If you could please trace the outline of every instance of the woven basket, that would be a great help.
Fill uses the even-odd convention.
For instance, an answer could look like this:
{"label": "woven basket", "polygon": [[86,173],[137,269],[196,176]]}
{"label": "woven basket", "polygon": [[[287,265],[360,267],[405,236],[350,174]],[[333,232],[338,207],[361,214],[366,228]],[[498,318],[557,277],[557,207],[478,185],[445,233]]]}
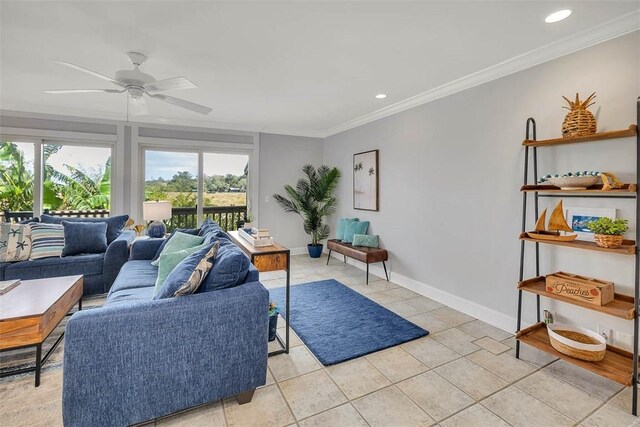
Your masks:
{"label": "woven basket", "polygon": [[603,360],[606,353],[606,342],[604,338],[595,332],[586,329],[573,326],[553,323],[547,326],[551,345],[559,352],[572,357],[582,360],[594,362]]}
{"label": "woven basket", "polygon": [[617,248],[622,247],[624,238],[622,235],[616,235],[594,234],[594,238],[597,245],[604,248]]}
{"label": "woven basket", "polygon": [[575,110],[566,115],[562,125],[562,133],[564,138],[592,135],[596,133],[597,127],[596,120],[593,114],[587,110]]}

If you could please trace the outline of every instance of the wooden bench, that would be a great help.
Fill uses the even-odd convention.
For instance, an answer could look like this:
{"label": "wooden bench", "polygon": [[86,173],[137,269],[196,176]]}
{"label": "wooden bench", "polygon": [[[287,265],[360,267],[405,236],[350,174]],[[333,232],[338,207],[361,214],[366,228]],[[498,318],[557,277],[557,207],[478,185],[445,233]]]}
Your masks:
{"label": "wooden bench", "polygon": [[349,243],[345,243],[335,239],[327,240],[327,247],[329,250],[327,261],[328,266],[332,251],[343,254],[345,263],[347,257],[366,263],[366,283],[368,286],[369,268],[369,264],[372,263],[382,262],[384,269],[387,282],[389,280],[385,262],[388,260],[388,253],[385,249],[354,246]]}

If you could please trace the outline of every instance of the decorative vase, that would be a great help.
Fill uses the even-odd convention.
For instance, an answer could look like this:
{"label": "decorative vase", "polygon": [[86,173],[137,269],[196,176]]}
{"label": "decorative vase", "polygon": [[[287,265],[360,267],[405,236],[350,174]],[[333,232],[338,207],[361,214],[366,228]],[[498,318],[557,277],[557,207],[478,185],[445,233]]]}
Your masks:
{"label": "decorative vase", "polygon": [[323,244],[314,245],[312,244],[307,244],[309,256],[312,258],[318,258],[321,256],[323,249]]}
{"label": "decorative vase", "polygon": [[156,220],[154,221],[148,225],[147,230],[147,235],[151,238],[159,238],[164,237],[166,232],[166,228],[165,224],[161,221]]}
{"label": "decorative vase", "polygon": [[562,107],[570,110],[570,112],[566,115],[562,125],[562,130],[563,138],[575,137],[592,135],[596,133],[597,128],[595,116],[587,108],[596,102],[591,102],[595,97],[595,91],[585,101],[580,101],[578,93],[576,93],[576,97],[574,103],[565,97],[564,98],[569,106]]}
{"label": "decorative vase", "polygon": [[276,337],[278,315],[278,314],[279,313],[276,313],[270,316],[269,317],[269,328],[268,341],[274,341]]}
{"label": "decorative vase", "polygon": [[622,235],[612,235],[598,234],[594,234],[594,238],[597,245],[604,248],[618,248],[622,246],[624,238]]}

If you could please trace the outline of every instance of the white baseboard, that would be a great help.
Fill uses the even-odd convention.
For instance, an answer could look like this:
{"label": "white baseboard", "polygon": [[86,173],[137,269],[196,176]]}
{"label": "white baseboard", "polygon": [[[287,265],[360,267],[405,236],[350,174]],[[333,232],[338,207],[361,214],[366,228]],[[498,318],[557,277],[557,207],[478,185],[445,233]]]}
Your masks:
{"label": "white baseboard", "polygon": [[290,255],[292,256],[299,255],[303,255],[308,253],[308,251],[306,245],[305,247],[298,247],[290,248]]}
{"label": "white baseboard", "polygon": [[[457,310],[505,331],[513,334],[516,329],[517,322],[515,318],[468,300],[434,287],[394,272],[389,271],[389,279],[394,283]],[[385,278],[383,267],[379,264],[370,264],[369,269],[369,273],[381,278]],[[366,270],[366,264],[349,258],[347,258],[347,263],[356,267],[362,270]],[[333,252],[332,257],[343,261],[343,255]]]}

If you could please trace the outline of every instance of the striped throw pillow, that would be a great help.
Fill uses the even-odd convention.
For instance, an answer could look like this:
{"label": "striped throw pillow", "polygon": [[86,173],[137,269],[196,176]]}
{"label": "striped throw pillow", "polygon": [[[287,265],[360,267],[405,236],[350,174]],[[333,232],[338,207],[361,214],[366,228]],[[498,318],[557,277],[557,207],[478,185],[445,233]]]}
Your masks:
{"label": "striped throw pillow", "polygon": [[0,262],[15,262],[28,260],[30,255],[31,247],[31,230],[29,225],[25,224],[18,224],[2,223],[0,226]]}
{"label": "striped throw pillow", "polygon": [[64,238],[64,226],[56,224],[31,223],[32,245],[30,260],[52,257],[60,257],[64,248],[65,239]]}

